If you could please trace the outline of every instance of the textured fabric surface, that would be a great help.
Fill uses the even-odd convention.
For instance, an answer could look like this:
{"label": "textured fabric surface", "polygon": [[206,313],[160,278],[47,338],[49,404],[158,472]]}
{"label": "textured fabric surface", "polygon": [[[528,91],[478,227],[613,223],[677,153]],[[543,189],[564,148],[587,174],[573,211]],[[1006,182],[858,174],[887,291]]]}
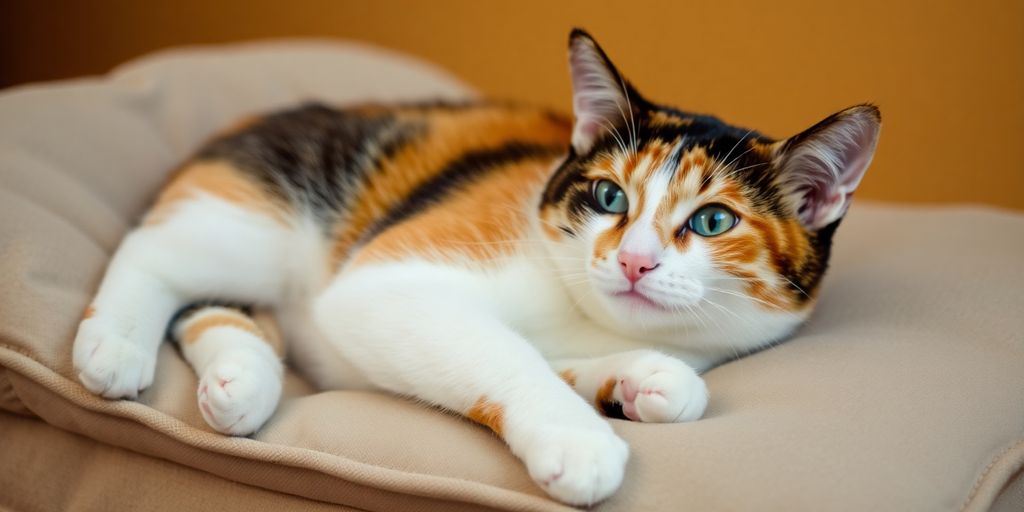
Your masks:
{"label": "textured fabric surface", "polygon": [[0,452],[0,468],[11,468],[0,473],[0,510],[31,511],[35,510],[88,511],[144,510],[152,512],[180,512],[184,510],[243,510],[255,512],[293,510],[316,512],[358,509],[314,501],[257,487],[239,484],[198,470],[111,446],[49,426],[41,421],[0,413],[0,438],[9,441]]}
{"label": "textured fabric surface", "polygon": [[[136,220],[171,168],[213,131],[242,115],[315,98],[331,102],[470,96],[466,87],[421,63],[359,46],[305,43],[233,47],[164,53],[120,68],[109,77],[10,90],[0,94],[0,408],[10,412],[0,427],[5,445],[38,438],[67,444],[69,453],[94,452],[157,480],[170,471],[186,482],[199,471],[215,475],[228,496],[271,491],[306,500],[373,510],[565,510],[532,484],[523,467],[490,432],[449,414],[386,395],[345,391],[317,392],[295,375],[289,375],[282,405],[268,424],[251,439],[227,438],[206,427],[195,403],[196,377],[171,346],[163,346],[154,385],[135,402],[102,400],[78,385],[69,362],[75,327],[124,231]],[[1019,501],[1024,450],[1024,271],[1024,215],[981,208],[907,208],[857,203],[838,232],[835,252],[816,315],[791,341],[712,370],[706,376],[713,397],[705,419],[691,424],[651,425],[612,421],[633,450],[623,489],[597,510],[865,510],[976,511]],[[21,450],[0,456],[2,489],[22,489],[50,455]],[[100,480],[82,478],[78,498],[88,509]],[[81,437],[66,437],[25,418],[32,416]],[[141,489],[139,499],[156,499],[160,489]],[[39,496],[39,509],[64,508],[54,502]],[[89,445],[85,438],[128,451]]]}

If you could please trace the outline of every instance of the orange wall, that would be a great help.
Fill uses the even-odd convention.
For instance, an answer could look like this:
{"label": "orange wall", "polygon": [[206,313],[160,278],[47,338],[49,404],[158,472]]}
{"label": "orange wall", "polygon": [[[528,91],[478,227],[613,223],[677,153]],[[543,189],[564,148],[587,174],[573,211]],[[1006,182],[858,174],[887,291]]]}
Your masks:
{"label": "orange wall", "polygon": [[963,2],[879,0],[820,2],[809,0],[739,2],[702,0],[657,3],[580,1],[548,2],[259,0],[150,2],[137,0],[68,2],[5,0],[0,3],[0,85],[102,72],[127,59],[165,46],[287,36],[327,36],[360,39],[420,55],[447,68],[492,96],[527,100],[567,109],[569,94],[564,60],[567,31],[576,24],[591,30],[621,68],[648,97],[689,110],[709,112],[775,136],[789,135],[842,107],[866,100],[880,104],[885,127],[875,164],[862,185],[861,197],[916,202],[979,202],[1024,209],[1024,55],[1024,2],[1017,0]]}

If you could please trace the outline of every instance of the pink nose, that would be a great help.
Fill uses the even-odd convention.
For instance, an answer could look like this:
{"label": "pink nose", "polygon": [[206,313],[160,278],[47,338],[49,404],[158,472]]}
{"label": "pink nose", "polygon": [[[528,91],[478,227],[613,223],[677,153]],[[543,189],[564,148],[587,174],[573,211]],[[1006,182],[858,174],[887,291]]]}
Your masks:
{"label": "pink nose", "polygon": [[660,264],[653,255],[632,253],[624,251],[620,251],[618,255],[618,260],[623,273],[631,283],[635,283],[641,279],[645,274],[657,268]]}

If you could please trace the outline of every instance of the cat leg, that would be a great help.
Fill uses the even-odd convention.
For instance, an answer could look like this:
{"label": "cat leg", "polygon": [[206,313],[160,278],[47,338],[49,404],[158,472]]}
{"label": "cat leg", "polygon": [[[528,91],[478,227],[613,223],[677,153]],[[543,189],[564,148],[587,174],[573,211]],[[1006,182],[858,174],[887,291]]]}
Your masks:
{"label": "cat leg", "polygon": [[200,378],[197,394],[200,409],[206,422],[217,431],[232,435],[244,436],[255,432],[274,412],[281,395],[283,378],[283,342],[270,324],[259,322],[243,310],[219,306],[204,306],[181,315],[172,327],[172,337],[179,345],[184,356]]}
{"label": "cat leg", "polygon": [[81,382],[92,392],[108,398],[134,398],[153,381],[157,352],[171,318],[177,310],[192,301],[211,298],[248,303],[272,303],[280,298],[288,261],[303,261],[293,250],[296,244],[290,228],[271,218],[211,197],[200,197],[177,204],[173,213],[162,216],[159,222],[147,223],[128,234],[114,255],[96,295],[87,310],[74,341],[73,362]]}
{"label": "cat leg", "polygon": [[157,350],[168,321],[181,304],[180,294],[159,277],[137,264],[152,247],[150,233],[139,230],[128,235],[122,243],[110,264],[99,291],[86,311],[75,339],[73,351],[73,361],[80,380],[87,389],[106,398],[134,398],[153,381]]}
{"label": "cat leg", "polygon": [[634,421],[664,423],[693,421],[702,417],[708,402],[708,390],[703,380],[690,366],[678,359],[653,350],[644,349],[618,353],[596,358],[557,360],[551,363],[554,370],[585,399],[610,417],[623,417]]}
{"label": "cat leg", "polygon": [[378,387],[391,392],[414,397],[459,413],[495,431],[525,464],[531,477],[553,497],[574,505],[589,505],[607,497],[620,486],[628,454],[627,444],[615,435],[609,424],[559,378],[532,345],[498,319],[480,297],[469,292],[465,277],[452,276],[435,267],[418,273],[398,266],[378,269],[362,269],[342,276],[317,299],[313,315],[321,331]]}

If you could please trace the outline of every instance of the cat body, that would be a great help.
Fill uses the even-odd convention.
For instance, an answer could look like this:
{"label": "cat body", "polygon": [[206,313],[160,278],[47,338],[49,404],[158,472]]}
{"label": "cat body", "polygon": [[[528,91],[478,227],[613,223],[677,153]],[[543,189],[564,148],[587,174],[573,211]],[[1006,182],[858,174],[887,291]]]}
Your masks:
{"label": "cat body", "polygon": [[271,416],[280,397],[284,357],[320,388],[384,390],[441,406],[490,428],[522,459],[534,480],[554,497],[570,504],[590,504],[609,496],[621,483],[629,449],[599,414],[650,422],[692,421],[704,414],[709,394],[697,372],[784,338],[810,315],[827,261],[832,236],[871,157],[878,134],[878,109],[863,105],[839,113],[795,137],[779,142],[709,117],[659,107],[638,96],[589,36],[576,30],[570,40],[575,121],[532,107],[491,103],[354,106],[342,110],[314,104],[248,121],[213,139],[173,175],[142,222],[121,244],[75,338],[74,361],[84,386],[107,398],[133,397],[153,382],[157,347],[167,329],[199,376],[198,403],[205,419],[218,432],[250,435]]}

